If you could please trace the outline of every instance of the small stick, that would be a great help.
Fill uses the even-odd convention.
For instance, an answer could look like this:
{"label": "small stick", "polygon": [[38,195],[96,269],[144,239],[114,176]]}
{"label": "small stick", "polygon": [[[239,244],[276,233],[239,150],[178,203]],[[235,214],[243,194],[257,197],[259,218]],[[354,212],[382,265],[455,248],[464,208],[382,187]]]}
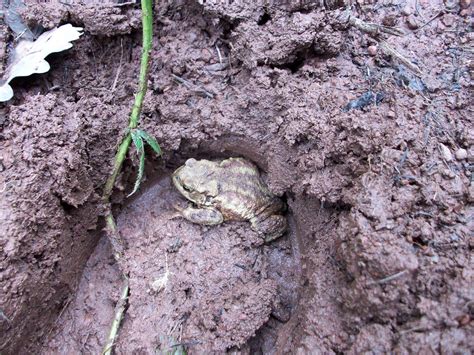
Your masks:
{"label": "small stick", "polygon": [[171,74],[172,77],[177,81],[182,84],[186,87],[190,89],[192,88],[193,84],[189,81],[185,79],[174,74]]}
{"label": "small stick", "polygon": [[133,1],[129,1],[124,3],[116,3],[112,5],[115,7],[121,7],[129,5],[133,5],[137,3],[137,1],[135,0],[131,0]]}
{"label": "small stick", "polygon": [[187,88],[192,91],[198,94],[201,94],[208,98],[212,99],[214,98],[214,94],[208,91],[202,87],[194,84],[191,82],[185,79],[174,74],[170,75],[177,81],[182,84]]}
{"label": "small stick", "polygon": [[426,22],[424,24],[414,31],[414,32],[418,32],[420,30],[425,27],[437,18],[444,14],[444,11],[440,11],[439,13],[435,15]]}
{"label": "small stick", "polygon": [[1,308],[0,310],[0,319],[4,319],[5,320],[11,325],[11,321],[5,314]]}
{"label": "small stick", "polygon": [[390,276],[384,278],[379,280],[373,281],[367,284],[368,286],[376,284],[383,284],[389,282],[402,276],[408,272],[406,269],[402,271]]}
{"label": "small stick", "polygon": [[368,33],[372,35],[378,35],[384,33],[394,36],[404,36],[405,34],[401,29],[394,27],[380,25],[372,22],[366,22],[356,17],[351,15],[349,11],[343,11],[338,17],[339,22],[347,22],[359,30],[363,32]]}
{"label": "small stick", "polygon": [[[354,16],[348,15],[347,22],[361,31],[373,35],[378,35],[384,33],[391,35],[402,36],[406,34],[400,29],[395,27],[385,26],[374,23],[364,21]],[[344,17],[340,17],[341,20],[344,21]],[[347,15],[346,13],[341,16]]]}
{"label": "small stick", "polygon": [[27,31],[29,29],[24,29],[22,32],[17,35],[14,39],[15,42],[19,40]]}
{"label": "small stick", "polygon": [[417,211],[413,214],[416,216],[419,216],[434,217],[432,213],[423,211]]}
{"label": "small stick", "polygon": [[217,44],[216,44],[215,48],[216,46],[216,48],[219,60],[219,61],[222,65],[222,56],[219,48]]}
{"label": "small stick", "polygon": [[390,46],[384,41],[380,41],[379,44],[379,48],[386,54],[394,57],[399,60],[403,64],[412,71],[419,76],[422,76],[423,74],[419,67],[406,58],[401,54],[393,48]]}
{"label": "small stick", "polygon": [[400,331],[399,334],[402,335],[413,331],[416,332],[426,332],[432,330],[432,328],[431,328],[420,326],[416,327],[414,327],[404,330]]}
{"label": "small stick", "polygon": [[419,6],[419,0],[415,0],[415,9],[418,15],[424,20],[425,20],[425,17],[423,15],[420,11]]}

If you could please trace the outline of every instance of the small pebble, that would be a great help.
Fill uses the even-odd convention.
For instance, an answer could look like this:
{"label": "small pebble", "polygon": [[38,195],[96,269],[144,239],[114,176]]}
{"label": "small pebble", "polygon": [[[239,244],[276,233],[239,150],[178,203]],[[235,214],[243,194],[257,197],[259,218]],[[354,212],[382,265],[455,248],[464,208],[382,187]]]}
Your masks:
{"label": "small pebble", "polygon": [[456,174],[449,169],[447,168],[441,171],[442,176],[446,178],[447,179],[451,179],[455,178]]}
{"label": "small pebble", "polygon": [[419,28],[419,26],[418,21],[414,15],[407,16],[406,23],[409,29],[414,30]]}
{"label": "small pebble", "polygon": [[404,7],[401,12],[403,15],[408,16],[412,14],[413,12],[412,8],[408,5]]}
{"label": "small pebble", "polygon": [[463,160],[467,158],[467,150],[462,148],[460,148],[455,152],[455,156],[457,160]]}
{"label": "small pebble", "polygon": [[375,56],[377,53],[377,46],[373,45],[372,45],[368,47],[368,54],[371,56]]}
{"label": "small pebble", "polygon": [[382,23],[382,24],[386,26],[393,27],[398,23],[398,19],[396,16],[392,15],[387,15],[383,18]]}
{"label": "small pebble", "polygon": [[393,119],[397,117],[396,112],[393,110],[389,110],[386,114],[388,118],[389,118]]}
{"label": "small pebble", "polygon": [[449,148],[444,145],[445,144],[440,143],[439,145],[439,149],[443,159],[448,162],[452,161],[453,159],[452,153],[451,152]]}

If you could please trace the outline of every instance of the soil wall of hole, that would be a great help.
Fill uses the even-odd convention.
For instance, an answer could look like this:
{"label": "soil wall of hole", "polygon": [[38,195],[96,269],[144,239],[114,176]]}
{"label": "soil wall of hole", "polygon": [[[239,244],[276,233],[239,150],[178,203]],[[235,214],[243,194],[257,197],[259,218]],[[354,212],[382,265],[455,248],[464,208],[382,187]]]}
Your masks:
{"label": "soil wall of hole", "polygon": [[[374,49],[375,41],[336,19],[338,8],[324,9],[315,4],[295,5],[283,9],[235,2],[227,7],[190,0],[158,4],[155,9],[155,34],[150,75],[141,126],[158,139],[166,155],[161,159],[149,159],[147,163],[163,173],[193,154],[243,155],[260,164],[271,190],[287,199],[293,233],[271,247],[256,246],[246,224],[225,224],[214,231],[164,217],[165,206],[158,204],[147,210],[164,223],[153,227],[134,223],[141,218],[134,208],[155,191],[166,191],[166,202],[178,197],[150,169],[143,194],[124,208],[124,200],[137,163],[132,154],[113,198],[127,236],[128,268],[133,275],[131,303],[116,350],[127,353],[134,349],[158,349],[170,336],[179,338],[192,350],[261,349],[280,353],[296,349],[357,353],[367,350],[411,352],[462,352],[472,348],[472,286],[471,242],[473,187],[471,180],[474,137],[469,92],[471,71],[464,48],[473,41],[460,4],[421,28],[421,22],[436,15],[444,2],[427,2],[355,6],[354,14],[370,22],[395,24],[406,30],[406,36],[389,41],[424,69],[423,89],[391,59]],[[30,4],[23,15],[27,22],[50,28],[65,21],[84,26],[86,33],[69,52],[50,56],[52,70],[45,75],[14,81],[15,99],[0,107],[0,284],[0,348],[3,353],[99,350],[105,336],[120,284],[105,241],[99,241],[103,211],[99,196],[111,167],[114,151],[124,130],[136,83],[140,53],[140,12],[133,7]],[[198,279],[194,283],[181,274],[166,292],[149,293],[150,284],[162,274],[173,233],[181,227],[187,238],[175,255],[168,255],[168,267],[188,266],[190,275],[196,275],[195,263],[181,258],[191,246],[208,246],[209,254],[201,250],[202,265],[215,265],[211,260],[219,246],[244,264],[241,299],[217,299],[214,311],[222,310],[219,301],[247,310],[195,317],[201,307],[195,295],[209,299],[213,289]],[[345,111],[346,104],[369,91],[383,93],[382,103]],[[142,325],[159,323],[158,305],[166,308],[166,326],[158,329],[139,327],[145,314],[148,318]],[[247,265],[258,250],[263,250],[258,278]],[[217,280],[223,272],[234,273],[224,265],[207,271]],[[12,41],[6,25],[0,24],[3,44]],[[176,295],[174,306],[167,304],[165,295]],[[7,46],[1,46],[2,63],[6,63]],[[177,83],[173,74],[187,81],[185,85]],[[412,31],[417,20],[420,30]]]}
{"label": "soil wall of hole", "polygon": [[[315,320],[314,328],[325,338],[342,331],[343,312],[337,300],[347,280],[337,264],[335,246],[337,221],[343,210],[334,207],[324,208],[316,199],[299,195],[284,196],[288,206],[289,231],[285,237],[268,245],[243,222],[234,222],[211,228],[198,226],[174,217],[176,204],[185,202],[173,188],[170,179],[173,166],[182,164],[187,157],[221,159],[230,156],[243,156],[259,164],[266,179],[266,171],[259,163],[265,163],[263,152],[256,143],[243,138],[225,137],[214,142],[199,144],[195,150],[182,149],[172,162],[157,164],[147,171],[148,181],[143,185],[141,193],[127,203],[117,215],[118,225],[123,234],[126,248],[123,266],[130,275],[131,291],[127,313],[116,348],[119,353],[164,351],[174,343],[184,343],[192,353],[222,352],[227,349],[244,353],[288,351],[296,346],[305,349],[297,340],[304,336],[299,326],[307,317],[307,299],[311,297],[311,313]],[[110,263],[110,250],[107,241],[103,238],[85,268],[76,297],[59,319],[59,325],[42,352],[47,353],[64,351],[73,352],[81,348],[86,351],[97,352],[107,332],[107,323],[113,313],[114,302],[104,302],[104,296],[119,292],[118,268]],[[331,343],[319,340],[317,346],[322,350],[331,348]],[[279,174],[286,175],[290,171],[282,169]],[[104,280],[111,283],[104,287]],[[315,348],[313,343],[307,350]]]}

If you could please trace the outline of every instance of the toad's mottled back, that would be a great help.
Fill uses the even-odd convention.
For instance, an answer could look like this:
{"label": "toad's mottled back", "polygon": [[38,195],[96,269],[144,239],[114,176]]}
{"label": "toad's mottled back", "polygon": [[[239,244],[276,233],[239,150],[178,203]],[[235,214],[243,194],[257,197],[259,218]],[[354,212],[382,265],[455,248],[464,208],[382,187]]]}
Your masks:
{"label": "toad's mottled back", "polygon": [[174,184],[181,194],[197,206],[181,210],[182,216],[195,223],[210,225],[215,225],[227,220],[247,220],[251,222],[252,228],[264,236],[267,241],[278,238],[285,232],[287,224],[285,217],[280,214],[285,207],[284,203],[270,192],[262,179],[256,166],[248,160],[241,158],[230,158],[219,162],[190,159],[182,166],[175,171],[172,177]]}

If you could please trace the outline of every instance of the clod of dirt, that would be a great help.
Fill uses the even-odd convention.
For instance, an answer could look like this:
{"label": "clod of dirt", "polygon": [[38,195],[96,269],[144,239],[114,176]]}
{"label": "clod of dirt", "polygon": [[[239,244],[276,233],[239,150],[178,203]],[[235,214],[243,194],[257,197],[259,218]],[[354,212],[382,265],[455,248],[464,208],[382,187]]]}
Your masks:
{"label": "clod of dirt", "polygon": [[37,3],[28,4],[28,6],[19,10],[19,12],[28,25],[39,25],[50,30],[64,22],[76,23],[83,27],[92,35],[107,36],[115,36],[121,34],[129,34],[134,30],[139,29],[141,24],[141,11],[131,6],[116,6],[112,2],[101,4],[93,3],[84,5],[78,4],[71,5],[65,3],[52,2],[39,4]]}
{"label": "clod of dirt", "polygon": [[408,16],[412,14],[413,13],[413,9],[410,5],[406,5],[401,11],[401,14],[405,15],[403,16]]}
{"label": "clod of dirt", "polygon": [[416,16],[412,14],[408,16],[406,20],[406,23],[409,29],[414,30],[418,29],[420,25],[419,26],[419,22]]}
{"label": "clod of dirt", "polygon": [[258,65],[271,65],[281,67],[286,67],[296,70],[302,63],[302,58],[312,56],[335,56],[339,53],[343,40],[342,33],[334,30],[333,26],[339,23],[322,12],[306,13],[296,12],[290,17],[277,11],[271,19],[267,20],[263,26],[258,22],[248,21],[237,26],[231,33],[236,56],[240,60],[250,69]]}

